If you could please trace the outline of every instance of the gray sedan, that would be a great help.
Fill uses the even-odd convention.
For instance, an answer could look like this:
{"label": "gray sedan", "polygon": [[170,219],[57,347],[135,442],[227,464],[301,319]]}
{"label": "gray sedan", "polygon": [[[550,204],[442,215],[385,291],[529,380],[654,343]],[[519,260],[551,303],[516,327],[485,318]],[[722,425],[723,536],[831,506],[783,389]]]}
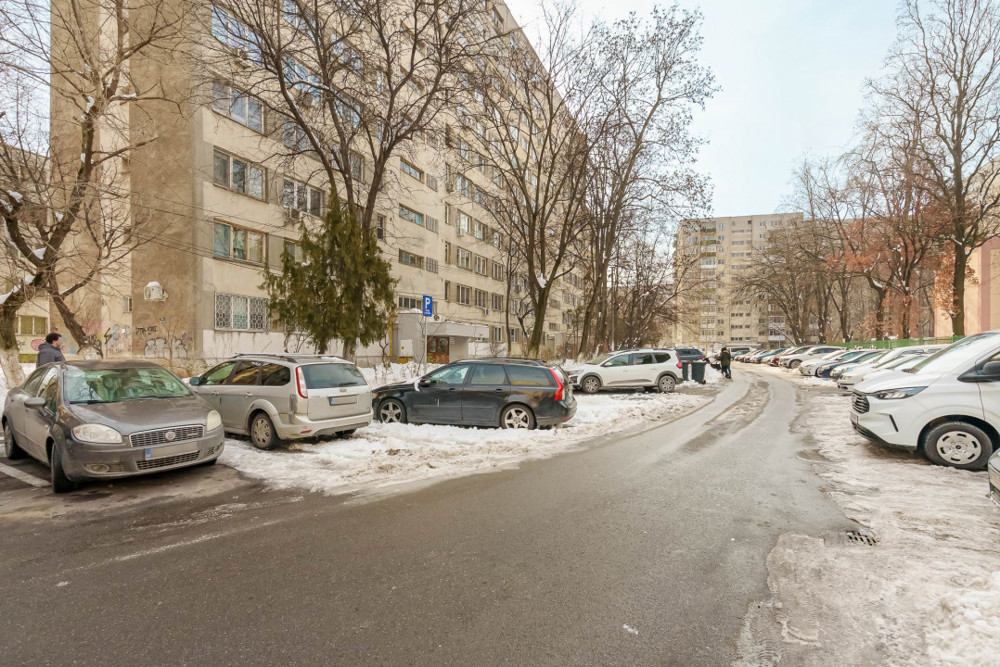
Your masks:
{"label": "gray sedan", "polygon": [[224,435],[220,415],[187,388],[176,376],[157,364],[140,361],[81,361],[49,364],[37,369],[24,384],[8,392],[2,417],[6,456],[11,459],[30,456],[50,466],[53,492],[59,493],[74,490],[78,481],[125,477],[202,464],[213,464],[222,452]]}

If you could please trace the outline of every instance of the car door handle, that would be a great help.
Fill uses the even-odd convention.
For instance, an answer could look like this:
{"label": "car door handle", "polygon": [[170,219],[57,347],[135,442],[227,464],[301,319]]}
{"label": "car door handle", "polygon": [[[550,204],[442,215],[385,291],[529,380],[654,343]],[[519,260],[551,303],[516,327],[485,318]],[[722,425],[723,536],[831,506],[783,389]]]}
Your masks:
{"label": "car door handle", "polygon": [[505,390],[502,388],[497,388],[496,387],[495,392],[501,392]]}
{"label": "car door handle", "polygon": [[448,389],[449,392],[453,392],[457,390],[456,389],[455,387],[452,387]]}
{"label": "car door handle", "polygon": [[249,392],[247,392],[243,394],[245,395],[243,396],[248,397],[252,397],[253,395],[253,393]]}

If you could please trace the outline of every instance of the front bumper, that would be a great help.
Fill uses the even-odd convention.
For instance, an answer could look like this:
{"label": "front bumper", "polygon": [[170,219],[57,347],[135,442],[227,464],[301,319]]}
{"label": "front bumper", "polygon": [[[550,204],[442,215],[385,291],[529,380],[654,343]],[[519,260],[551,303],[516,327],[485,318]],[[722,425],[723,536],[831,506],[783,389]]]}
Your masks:
{"label": "front bumper", "polygon": [[366,427],[373,421],[374,410],[370,408],[367,412],[328,420],[312,420],[297,414],[292,416],[290,422],[286,423],[279,420],[275,422],[275,429],[279,438],[285,440],[291,440],[333,435],[340,432]]}
{"label": "front bumper", "polygon": [[1000,459],[995,455],[990,458],[988,466],[990,489],[990,499],[1000,508]]}
{"label": "front bumper", "polygon": [[897,410],[889,411],[886,404],[892,401],[872,401],[870,396],[868,412],[860,413],[853,406],[850,413],[851,424],[855,431],[870,440],[879,444],[914,451],[918,448],[917,440],[919,429],[916,425],[907,423],[915,420],[905,418],[903,414],[896,414]]}
{"label": "front bumper", "polygon": [[132,447],[127,444],[105,445],[85,443],[70,439],[65,444],[63,456],[63,466],[68,478],[75,481],[119,478],[149,474],[191,466],[217,458],[223,451],[224,433],[221,427],[199,439],[149,447]]}

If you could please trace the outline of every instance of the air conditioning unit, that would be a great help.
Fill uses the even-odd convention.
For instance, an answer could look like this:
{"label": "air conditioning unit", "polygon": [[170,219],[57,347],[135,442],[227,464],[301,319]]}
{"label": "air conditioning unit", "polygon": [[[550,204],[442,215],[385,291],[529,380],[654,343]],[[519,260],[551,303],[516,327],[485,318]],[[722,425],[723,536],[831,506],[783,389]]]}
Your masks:
{"label": "air conditioning unit", "polygon": [[236,49],[235,51],[236,61],[237,59],[236,65],[242,69],[247,69],[251,66],[249,54],[245,49]]}

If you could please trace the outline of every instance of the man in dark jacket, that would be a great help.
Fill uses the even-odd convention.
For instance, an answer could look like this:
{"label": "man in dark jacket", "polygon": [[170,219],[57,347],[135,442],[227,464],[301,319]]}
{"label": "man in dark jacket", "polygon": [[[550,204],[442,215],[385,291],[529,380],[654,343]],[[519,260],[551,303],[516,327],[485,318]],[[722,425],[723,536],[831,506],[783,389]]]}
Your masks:
{"label": "man in dark jacket", "polygon": [[63,339],[61,335],[57,333],[51,333],[46,336],[45,342],[39,345],[36,364],[39,366],[50,363],[57,362],[64,362],[65,358],[61,350],[63,343]]}
{"label": "man in dark jacket", "polygon": [[720,364],[722,373],[725,378],[731,379],[731,363],[732,357],[730,351],[724,346],[718,356],[718,360]]}

